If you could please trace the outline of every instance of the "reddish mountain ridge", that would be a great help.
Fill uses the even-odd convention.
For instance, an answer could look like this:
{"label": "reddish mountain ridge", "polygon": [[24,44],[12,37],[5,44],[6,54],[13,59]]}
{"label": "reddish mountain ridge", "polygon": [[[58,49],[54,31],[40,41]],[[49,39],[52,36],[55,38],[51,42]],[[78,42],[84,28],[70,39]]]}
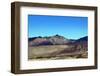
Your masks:
{"label": "reddish mountain ridge", "polygon": [[30,38],[28,39],[29,43],[28,41],[29,45],[29,46],[33,46],[46,45],[64,45],[69,44],[74,45],[83,44],[87,44],[87,41],[88,37],[86,36],[76,40],[72,39],[68,39],[62,36],[58,35],[53,35],[55,36],[43,37],[39,37],[41,36],[37,37]]}

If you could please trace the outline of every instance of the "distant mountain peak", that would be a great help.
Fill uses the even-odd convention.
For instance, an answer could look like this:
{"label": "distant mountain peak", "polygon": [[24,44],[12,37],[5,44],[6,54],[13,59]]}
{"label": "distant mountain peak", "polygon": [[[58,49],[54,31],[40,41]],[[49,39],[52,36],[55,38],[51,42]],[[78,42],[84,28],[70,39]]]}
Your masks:
{"label": "distant mountain peak", "polygon": [[51,38],[56,38],[63,39],[67,39],[65,37],[58,34],[51,36]]}
{"label": "distant mountain peak", "polygon": [[87,41],[88,40],[88,36],[84,36],[86,37],[83,37],[77,40],[78,41]]}
{"label": "distant mountain peak", "polygon": [[62,35],[57,34],[55,35],[53,35],[58,37]]}

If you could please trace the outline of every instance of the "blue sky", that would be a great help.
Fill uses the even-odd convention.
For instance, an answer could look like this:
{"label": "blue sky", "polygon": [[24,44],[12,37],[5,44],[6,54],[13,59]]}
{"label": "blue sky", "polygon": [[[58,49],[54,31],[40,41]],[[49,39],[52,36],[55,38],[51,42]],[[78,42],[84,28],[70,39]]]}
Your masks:
{"label": "blue sky", "polygon": [[65,37],[69,39],[77,39],[88,35],[88,17],[83,17],[67,16],[58,16],[42,15],[28,15],[28,37],[32,37],[43,36],[43,37],[46,36],[50,36],[58,34]]}

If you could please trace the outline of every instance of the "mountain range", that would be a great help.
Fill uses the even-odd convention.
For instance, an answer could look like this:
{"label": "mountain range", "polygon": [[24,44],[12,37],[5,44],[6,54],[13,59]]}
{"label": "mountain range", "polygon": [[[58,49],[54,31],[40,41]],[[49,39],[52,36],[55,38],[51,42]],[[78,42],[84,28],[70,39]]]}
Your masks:
{"label": "mountain range", "polygon": [[50,36],[46,37],[40,37],[42,36],[30,38],[29,37],[28,42],[29,46],[28,57],[30,59],[56,59],[71,58],[87,58],[88,56],[88,36],[83,37],[78,39],[68,39],[64,37],[57,34],[57,35]]}
{"label": "mountain range", "polygon": [[29,43],[28,41],[29,45],[29,46],[33,46],[46,45],[74,45],[83,44],[87,44],[88,36],[83,37],[75,40],[76,39],[68,39],[64,37],[57,34],[56,35],[45,37],[37,36],[39,37],[33,37],[28,39]]}

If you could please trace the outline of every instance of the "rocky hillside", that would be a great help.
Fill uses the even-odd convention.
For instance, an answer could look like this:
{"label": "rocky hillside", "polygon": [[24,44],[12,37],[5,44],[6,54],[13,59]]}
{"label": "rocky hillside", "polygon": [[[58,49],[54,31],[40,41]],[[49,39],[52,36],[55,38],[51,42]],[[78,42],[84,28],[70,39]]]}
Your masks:
{"label": "rocky hillside", "polygon": [[41,36],[37,37],[29,38],[29,46],[33,46],[44,45],[60,45],[67,44],[73,42],[74,42],[74,40],[68,39],[65,38],[65,37],[58,35],[53,35],[55,36],[43,37],[39,37]]}
{"label": "rocky hillside", "polygon": [[62,36],[58,35],[53,35],[55,36],[44,37],[40,37],[42,36],[30,38],[28,39],[29,43],[29,46],[33,46],[46,45],[61,45],[72,44],[70,45],[74,44],[72,45],[83,44],[87,44],[88,36],[86,36],[76,40],[72,39],[68,39]]}
{"label": "rocky hillside", "polygon": [[[87,58],[88,56],[88,36],[86,36],[76,40],[70,39],[66,39],[65,37],[58,35],[53,35],[55,36],[43,37],[39,37],[29,38],[29,45],[28,58],[31,59],[58,59],[73,58]],[[45,45],[47,46],[44,46]]]}

